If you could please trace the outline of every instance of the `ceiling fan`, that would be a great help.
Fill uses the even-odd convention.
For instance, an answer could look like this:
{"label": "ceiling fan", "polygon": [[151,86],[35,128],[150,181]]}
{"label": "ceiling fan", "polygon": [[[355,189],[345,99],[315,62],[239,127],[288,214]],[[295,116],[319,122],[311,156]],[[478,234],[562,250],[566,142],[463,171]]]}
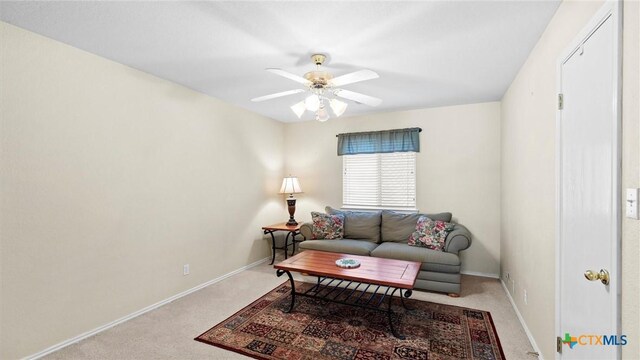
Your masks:
{"label": "ceiling fan", "polygon": [[335,77],[330,73],[320,69],[327,56],[323,54],[315,54],[310,57],[317,67],[315,71],[308,72],[302,77],[278,68],[270,68],[266,70],[304,85],[305,89],[297,89],[280,92],[251,99],[254,103],[305,92],[311,93],[304,100],[291,106],[291,109],[300,119],[306,110],[316,113],[314,118],[319,121],[325,121],[329,119],[329,113],[326,107],[327,103],[337,118],[345,112],[348,104],[335,98],[338,97],[374,107],[379,105],[382,101],[381,99],[355,92],[338,88],[342,86],[380,77],[377,73],[371,70],[365,69]]}

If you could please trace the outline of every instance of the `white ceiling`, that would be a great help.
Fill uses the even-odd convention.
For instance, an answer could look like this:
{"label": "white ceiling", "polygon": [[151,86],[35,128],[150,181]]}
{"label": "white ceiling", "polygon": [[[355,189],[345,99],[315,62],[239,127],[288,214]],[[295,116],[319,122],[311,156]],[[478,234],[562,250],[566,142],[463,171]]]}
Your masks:
{"label": "white ceiling", "polygon": [[[250,98],[299,87],[296,83],[267,72],[265,68],[277,67],[301,75],[313,69],[309,57],[312,53],[323,52],[329,55],[326,68],[336,76],[364,68],[376,71],[381,78],[343,87],[350,90],[381,98],[383,102],[377,109],[351,102],[344,116],[420,108],[500,100],[558,7],[559,1],[531,1],[335,2],[66,2],[0,2],[0,18],[4,21],[169,80],[266,116],[286,122],[299,121],[288,107],[304,98],[304,94],[253,104]],[[302,120],[312,120],[312,114],[307,112]]]}

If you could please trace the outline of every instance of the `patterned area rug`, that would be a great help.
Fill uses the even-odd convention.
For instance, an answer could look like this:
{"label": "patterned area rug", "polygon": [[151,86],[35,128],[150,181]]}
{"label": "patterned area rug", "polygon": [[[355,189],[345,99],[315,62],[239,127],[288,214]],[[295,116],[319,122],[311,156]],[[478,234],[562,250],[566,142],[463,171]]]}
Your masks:
{"label": "patterned area rug", "polygon": [[[387,313],[297,296],[295,309],[289,314],[285,313],[290,304],[290,285],[286,282],[219,324],[199,336],[195,340],[259,359],[434,359],[504,359],[504,355],[489,312],[410,299],[405,302],[413,310],[405,310],[397,298],[393,308],[400,323],[399,331],[406,336],[406,340],[399,340],[389,332]],[[312,284],[296,282],[297,291],[309,288]]]}

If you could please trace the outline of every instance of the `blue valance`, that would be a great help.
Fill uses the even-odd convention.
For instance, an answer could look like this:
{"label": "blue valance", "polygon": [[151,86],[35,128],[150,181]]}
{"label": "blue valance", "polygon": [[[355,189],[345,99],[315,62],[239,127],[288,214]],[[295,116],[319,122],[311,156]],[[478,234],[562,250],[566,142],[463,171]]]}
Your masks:
{"label": "blue valance", "polygon": [[420,152],[419,134],[422,130],[419,128],[408,128],[404,129],[397,129],[381,131],[350,133],[338,134],[338,146],[337,150],[338,156],[358,154],[386,153],[399,152]]}

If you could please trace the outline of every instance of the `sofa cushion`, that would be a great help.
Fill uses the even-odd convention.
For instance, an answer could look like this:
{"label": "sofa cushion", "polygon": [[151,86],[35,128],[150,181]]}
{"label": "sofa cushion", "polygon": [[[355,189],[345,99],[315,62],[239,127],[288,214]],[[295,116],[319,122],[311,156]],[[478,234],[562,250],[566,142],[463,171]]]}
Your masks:
{"label": "sofa cushion", "polygon": [[417,222],[420,216],[423,215],[433,220],[437,220],[446,222],[450,222],[452,217],[451,213],[426,214],[410,213],[403,213],[387,210],[383,210],[381,216],[381,240],[385,242],[389,241],[406,243],[408,240],[410,235],[415,231]]}
{"label": "sofa cushion", "polygon": [[371,251],[377,247],[377,245],[369,241],[365,241],[356,239],[341,239],[337,240],[307,240],[300,243],[299,247],[303,249],[315,250],[349,254],[355,255],[368,256],[370,255]]}
{"label": "sofa cushion", "polygon": [[347,211],[335,209],[329,206],[326,206],[325,210],[327,214],[340,214],[344,215],[344,237],[347,239],[356,239],[369,241],[375,243],[379,243],[380,239],[381,211]]}
{"label": "sofa cushion", "polygon": [[339,239],[344,237],[344,216],[339,214],[334,214],[334,215],[317,212],[311,212],[312,220],[312,239]]}
{"label": "sofa cushion", "polygon": [[377,257],[420,262],[422,263],[421,270],[442,272],[451,273],[456,273],[460,271],[460,260],[458,255],[450,253],[424,248],[410,246],[405,243],[384,242],[371,251],[371,256]]}
{"label": "sofa cushion", "polygon": [[383,210],[382,214],[381,233],[382,241],[386,242],[390,241],[395,242],[406,242],[415,229],[417,222],[419,218],[419,214],[415,213],[401,213],[387,210]]}
{"label": "sofa cushion", "polygon": [[424,216],[425,216],[433,220],[441,221],[450,223],[452,219],[452,213],[448,212],[443,212],[445,213],[427,214],[419,214],[417,215]]}

